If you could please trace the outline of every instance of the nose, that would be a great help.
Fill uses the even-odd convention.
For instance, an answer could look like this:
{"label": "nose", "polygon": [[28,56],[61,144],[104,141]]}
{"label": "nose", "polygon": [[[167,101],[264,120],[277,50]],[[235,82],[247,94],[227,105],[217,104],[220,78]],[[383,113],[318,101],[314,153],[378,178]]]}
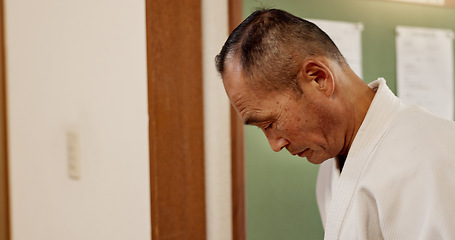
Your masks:
{"label": "nose", "polygon": [[271,147],[273,151],[278,152],[280,151],[290,143],[289,141],[282,137],[278,136],[274,136],[266,133],[266,134],[269,144]]}

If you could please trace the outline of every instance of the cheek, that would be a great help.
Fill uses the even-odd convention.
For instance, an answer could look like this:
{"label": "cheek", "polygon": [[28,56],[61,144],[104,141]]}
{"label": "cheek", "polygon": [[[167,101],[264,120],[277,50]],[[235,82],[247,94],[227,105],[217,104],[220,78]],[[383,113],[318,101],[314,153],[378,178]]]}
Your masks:
{"label": "cheek", "polygon": [[311,145],[315,147],[315,145],[321,146],[326,149],[332,140],[329,140],[333,134],[333,130],[338,121],[336,118],[332,117],[328,110],[323,106],[318,106],[316,102],[312,104],[301,107],[295,106],[295,108],[285,108],[283,111],[289,113],[291,109],[299,109],[291,114],[287,114],[283,119],[282,124],[278,125],[283,134],[288,138],[288,140],[298,145]]}
{"label": "cheek", "polygon": [[328,114],[318,109],[310,109],[314,111],[309,111],[303,116],[295,116],[292,120],[290,126],[294,126],[294,129],[289,128],[289,134],[293,137],[295,141],[302,143],[321,146],[327,148],[331,140],[329,139],[332,134],[333,129],[334,119],[331,119]]}
{"label": "cheek", "polygon": [[326,154],[328,154],[333,157],[339,154],[342,149],[344,145],[345,138],[344,137],[344,133],[342,130],[342,123],[343,125],[342,119],[327,111],[321,113],[319,120],[320,130],[321,133],[324,138],[324,145],[322,145],[325,150]]}
{"label": "cheek", "polygon": [[316,124],[312,123],[310,119],[308,119],[298,116],[288,118],[286,125],[283,125],[283,130],[288,139],[295,144],[306,144],[310,141],[314,141],[315,139],[316,132],[318,132]]}

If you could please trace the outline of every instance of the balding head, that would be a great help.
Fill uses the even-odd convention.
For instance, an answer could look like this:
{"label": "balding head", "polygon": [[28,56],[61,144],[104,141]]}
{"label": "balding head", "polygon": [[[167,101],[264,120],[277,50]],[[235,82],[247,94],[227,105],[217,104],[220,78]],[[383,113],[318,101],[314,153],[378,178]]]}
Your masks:
{"label": "balding head", "polygon": [[235,59],[239,60],[248,84],[255,87],[259,87],[269,90],[278,90],[291,89],[296,92],[301,93],[296,80],[296,76],[299,71],[304,60],[311,57],[323,56],[332,60],[342,66],[347,63],[332,40],[320,29],[314,24],[285,12],[281,10],[273,9],[268,10],[262,9],[254,12],[237,27],[231,34],[222,49],[216,58],[216,64],[219,72],[222,76],[225,71],[226,65]]}

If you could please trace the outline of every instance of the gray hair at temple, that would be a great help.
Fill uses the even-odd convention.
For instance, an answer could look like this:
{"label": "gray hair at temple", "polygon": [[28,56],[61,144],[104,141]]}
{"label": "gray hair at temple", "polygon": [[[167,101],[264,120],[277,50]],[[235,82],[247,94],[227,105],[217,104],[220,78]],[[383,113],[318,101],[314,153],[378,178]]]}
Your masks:
{"label": "gray hair at temple", "polygon": [[347,66],[346,61],[334,43],[327,34],[314,24],[310,22],[278,9],[261,9],[254,12],[248,17],[232,32],[219,53],[216,57],[216,66],[219,73],[223,76],[225,69],[225,64],[230,60],[237,58],[239,59],[248,84],[254,87],[261,87],[267,90],[280,90],[291,89],[301,94],[302,92],[296,80],[297,75],[304,60],[310,57],[323,56],[333,60],[341,66]]}

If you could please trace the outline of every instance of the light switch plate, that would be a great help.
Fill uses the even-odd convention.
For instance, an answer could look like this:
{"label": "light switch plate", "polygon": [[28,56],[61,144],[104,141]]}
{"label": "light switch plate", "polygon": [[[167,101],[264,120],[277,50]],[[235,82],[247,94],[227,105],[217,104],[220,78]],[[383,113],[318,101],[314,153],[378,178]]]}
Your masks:
{"label": "light switch plate", "polygon": [[68,176],[73,179],[76,179],[74,180],[80,179],[81,175],[80,151],[79,136],[79,134],[75,131],[67,131],[66,135],[67,151],[67,158]]}

